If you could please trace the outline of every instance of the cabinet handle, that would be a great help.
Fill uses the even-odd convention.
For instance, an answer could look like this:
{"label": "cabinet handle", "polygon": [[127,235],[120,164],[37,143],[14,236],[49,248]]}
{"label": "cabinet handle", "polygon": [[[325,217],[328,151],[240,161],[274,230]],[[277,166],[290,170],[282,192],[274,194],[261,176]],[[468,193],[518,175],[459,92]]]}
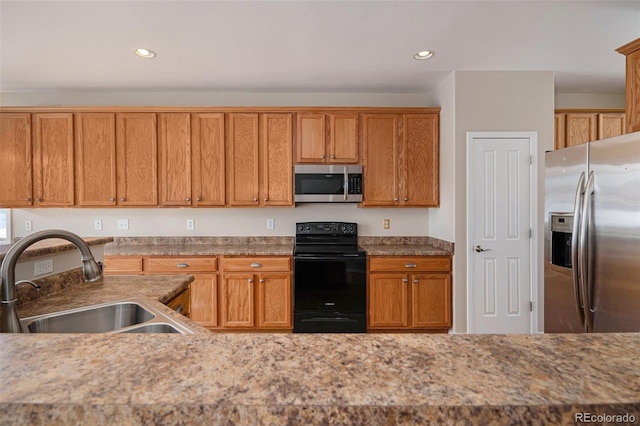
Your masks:
{"label": "cabinet handle", "polygon": [[404,201],[408,201],[408,197],[404,197]]}
{"label": "cabinet handle", "polygon": [[252,262],[254,263],[251,263],[250,267],[253,268],[259,268],[263,266],[261,263],[257,262]]}
{"label": "cabinet handle", "polygon": [[115,202],[116,200],[116,198],[115,197],[111,197],[110,200],[110,202]]}
{"label": "cabinet handle", "polygon": [[32,198],[29,197],[25,198],[26,203],[27,202],[30,202],[32,200],[30,199]]}
{"label": "cabinet handle", "polygon": [[325,157],[325,154],[322,154],[321,157],[321,159],[325,159],[326,155]]}
{"label": "cabinet handle", "polygon": [[403,283],[408,283],[408,279],[407,278],[403,278]]}
{"label": "cabinet handle", "polygon": [[257,202],[258,200],[257,196],[256,198],[253,199],[254,202]]}
{"label": "cabinet handle", "polygon": [[197,202],[200,202],[201,200],[200,196],[199,198],[198,196],[196,199]]}
{"label": "cabinet handle", "polygon": [[334,153],[333,155],[332,153],[331,158],[331,159],[335,159],[336,158]]}
{"label": "cabinet handle", "polygon": [[418,279],[414,279],[413,282],[415,284],[416,284],[420,281]]}
{"label": "cabinet handle", "polygon": [[125,199],[127,198],[123,197],[119,199],[121,200],[119,201],[123,202],[127,200]]}
{"label": "cabinet handle", "polygon": [[398,202],[398,198],[394,198],[394,202]]}
{"label": "cabinet handle", "polygon": [[190,197],[186,197],[186,202],[190,202],[191,200],[191,198]]}
{"label": "cabinet handle", "polygon": [[265,280],[264,279],[260,279],[259,282],[263,284],[264,284]]}
{"label": "cabinet handle", "polygon": [[178,268],[188,268],[189,266],[189,264],[185,263],[179,263],[175,266]]}
{"label": "cabinet handle", "polygon": [[184,310],[184,306],[182,305],[180,305],[174,310],[178,313],[182,313]]}
{"label": "cabinet handle", "polygon": [[35,201],[39,203],[40,202],[43,200],[40,198],[36,198],[36,200]]}
{"label": "cabinet handle", "polygon": [[405,266],[407,268],[415,268],[418,266],[414,263],[406,263]]}
{"label": "cabinet handle", "polygon": [[253,283],[253,279],[249,278],[251,279],[248,279],[248,283],[251,284]]}
{"label": "cabinet handle", "polygon": [[264,198],[264,201],[267,202],[268,201],[268,197]]}

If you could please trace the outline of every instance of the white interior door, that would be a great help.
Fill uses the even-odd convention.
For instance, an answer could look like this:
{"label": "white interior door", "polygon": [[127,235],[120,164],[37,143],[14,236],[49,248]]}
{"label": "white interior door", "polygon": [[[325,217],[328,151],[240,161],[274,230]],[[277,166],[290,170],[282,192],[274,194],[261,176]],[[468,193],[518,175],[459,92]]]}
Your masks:
{"label": "white interior door", "polygon": [[473,133],[468,136],[469,151],[468,202],[468,268],[469,272],[468,329],[470,333],[531,333],[532,320],[531,307],[532,300],[531,281],[532,258],[531,239],[531,204],[532,182],[531,170],[532,134],[527,137],[502,136],[498,133],[483,134]]}

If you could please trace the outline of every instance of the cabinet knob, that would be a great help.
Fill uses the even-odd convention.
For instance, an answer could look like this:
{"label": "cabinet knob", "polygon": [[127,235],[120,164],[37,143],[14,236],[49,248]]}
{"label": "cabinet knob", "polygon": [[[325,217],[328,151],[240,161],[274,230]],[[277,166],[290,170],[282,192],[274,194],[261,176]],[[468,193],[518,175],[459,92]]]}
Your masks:
{"label": "cabinet knob", "polygon": [[408,197],[404,197],[404,201],[408,201]]}
{"label": "cabinet knob", "polygon": [[414,279],[413,282],[415,284],[416,284],[420,281],[418,279]]}
{"label": "cabinet knob", "polygon": [[201,200],[201,198],[199,197],[195,199],[197,200],[196,201],[200,202]]}
{"label": "cabinet knob", "polygon": [[190,197],[186,197],[186,202],[190,202],[191,200],[191,198]]}
{"label": "cabinet knob", "polygon": [[36,198],[36,200],[35,201],[39,203],[40,202],[43,200],[40,198]]}
{"label": "cabinet knob", "polygon": [[259,282],[263,284],[265,281],[264,279],[260,279]]}
{"label": "cabinet knob", "polygon": [[403,278],[403,283],[408,283],[408,279],[407,278]]}
{"label": "cabinet knob", "polygon": [[182,304],[180,305],[174,310],[178,313],[182,313],[184,311],[184,307]]}
{"label": "cabinet knob", "polygon": [[321,155],[321,159],[325,159],[326,156],[323,154]]}
{"label": "cabinet knob", "polygon": [[253,279],[249,278],[251,279],[248,279],[248,283],[251,284],[253,283]]}
{"label": "cabinet knob", "polygon": [[257,196],[256,199],[255,197],[253,201],[255,202],[259,201],[258,200]]}
{"label": "cabinet knob", "polygon": [[123,197],[119,199],[121,200],[119,201],[123,202],[127,200],[125,199],[127,198]]}
{"label": "cabinet knob", "polygon": [[394,202],[398,202],[398,198],[394,198]]}
{"label": "cabinet knob", "polygon": [[115,197],[111,197],[110,200],[110,202],[115,202],[116,200],[116,198]]}
{"label": "cabinet knob", "polygon": [[26,202],[30,202],[32,200],[31,197],[26,197],[25,200]]}
{"label": "cabinet knob", "polygon": [[331,159],[335,159],[336,158],[334,153],[333,155],[332,153],[331,158]]}
{"label": "cabinet knob", "polygon": [[268,201],[268,197],[265,197],[264,200],[266,203]]}

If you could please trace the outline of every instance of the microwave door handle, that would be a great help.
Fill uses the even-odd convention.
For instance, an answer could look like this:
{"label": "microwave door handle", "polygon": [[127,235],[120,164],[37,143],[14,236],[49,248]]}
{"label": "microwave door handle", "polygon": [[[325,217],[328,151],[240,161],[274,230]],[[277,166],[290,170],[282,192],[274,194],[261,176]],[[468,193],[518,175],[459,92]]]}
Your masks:
{"label": "microwave door handle", "polygon": [[347,201],[348,197],[348,191],[349,187],[348,178],[348,173],[346,165],[344,168],[344,183],[343,187],[344,191],[344,201]]}

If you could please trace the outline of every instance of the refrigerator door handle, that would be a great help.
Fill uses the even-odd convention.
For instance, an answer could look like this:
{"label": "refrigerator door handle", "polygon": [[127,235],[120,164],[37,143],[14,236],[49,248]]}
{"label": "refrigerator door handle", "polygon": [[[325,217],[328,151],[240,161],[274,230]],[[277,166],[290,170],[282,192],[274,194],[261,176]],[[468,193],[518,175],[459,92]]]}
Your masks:
{"label": "refrigerator door handle", "polygon": [[576,189],[574,207],[574,217],[571,244],[572,270],[572,275],[576,307],[580,318],[581,324],[585,325],[584,308],[584,298],[582,292],[583,287],[581,281],[582,274],[580,267],[580,257],[582,256],[580,250],[580,220],[583,204],[585,184],[585,173],[582,171]]}
{"label": "refrigerator door handle", "polygon": [[594,174],[592,170],[589,175],[585,189],[580,224],[580,254],[579,261],[582,286],[583,304],[583,309],[587,332],[593,331],[593,325],[592,292],[592,274],[590,269],[592,265],[592,257],[590,253],[595,247],[589,247],[589,223],[591,219],[591,206],[594,189]]}

